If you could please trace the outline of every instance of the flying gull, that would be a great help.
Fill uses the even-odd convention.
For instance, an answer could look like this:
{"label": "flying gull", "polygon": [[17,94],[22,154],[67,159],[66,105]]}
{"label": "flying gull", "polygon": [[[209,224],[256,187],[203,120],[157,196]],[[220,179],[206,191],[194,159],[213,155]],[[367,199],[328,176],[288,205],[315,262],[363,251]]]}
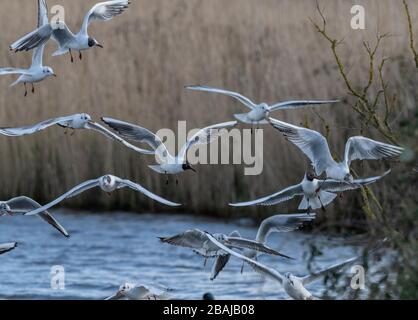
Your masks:
{"label": "flying gull", "polygon": [[191,138],[186,143],[181,149],[177,156],[172,156],[162,141],[157,135],[146,129],[136,125],[106,117],[101,119],[110,127],[126,139],[148,144],[155,151],[157,160],[161,164],[148,166],[153,170],[161,174],[170,175],[175,175],[190,170],[195,171],[187,160],[187,152],[192,146],[197,145],[208,144],[212,142],[225,132],[220,129],[227,129],[236,126],[237,122],[235,121],[217,124],[200,130]]}
{"label": "flying gull", "polygon": [[139,148],[131,144],[101,125],[93,121],[90,115],[84,113],[67,116],[54,118],[46,120],[36,124],[22,127],[10,128],[0,128],[0,135],[11,137],[19,137],[36,133],[56,125],[60,126],[66,129],[78,130],[84,129],[96,131],[102,134],[108,138],[116,141],[128,148],[136,152],[149,155],[156,153],[152,151]]}
{"label": "flying gull", "polygon": [[[260,224],[255,240],[257,243],[261,243],[266,245],[269,235],[273,233],[280,233],[291,232],[297,230],[306,224],[314,221],[316,217],[315,213],[312,214],[302,213],[300,214],[281,214],[270,217],[266,219]],[[231,254],[225,253],[216,257],[212,271],[211,280],[214,280],[224,268],[229,261]],[[265,254],[261,251],[248,249],[245,249],[242,254],[251,259],[257,259],[260,255]],[[241,273],[243,272],[244,262],[241,271]]]}
{"label": "flying gull", "polygon": [[106,175],[96,179],[90,180],[82,183],[46,205],[43,206],[38,209],[28,212],[24,215],[34,215],[44,211],[58,204],[66,199],[72,198],[84,192],[93,188],[99,187],[103,191],[109,194],[117,190],[124,188],[129,188],[134,190],[145,195],[150,198],[163,204],[170,206],[180,206],[180,204],[169,201],[158,196],[152,193],[144,188],[140,185],[129,180],[122,179],[118,177],[111,175]]}
{"label": "flying gull", "polygon": [[[30,83],[32,86],[32,93],[36,92],[35,91],[34,83],[40,82],[51,76],[56,76],[52,68],[47,66],[43,66],[43,56],[45,44],[40,44],[36,49],[33,54],[32,59],[32,63],[29,69],[15,68],[0,68],[0,75],[18,74],[20,75],[16,81],[10,85],[14,86],[18,84],[23,83],[25,88],[25,96],[27,96],[27,83]],[[42,28],[44,26],[48,24],[47,8],[45,0],[38,0],[38,28]]]}
{"label": "flying gull", "polygon": [[314,101],[313,100],[293,101],[282,102],[270,105],[266,103],[261,103],[259,104],[255,103],[248,98],[236,92],[204,86],[196,85],[198,86],[186,86],[186,89],[197,91],[201,91],[213,93],[224,94],[237,100],[251,110],[250,112],[242,114],[236,114],[235,118],[241,122],[247,124],[256,125],[269,123],[267,119],[272,112],[280,110],[297,109],[315,105],[333,104],[339,102],[338,100]]}
{"label": "flying gull", "polygon": [[303,198],[298,209],[303,210],[317,209],[321,208],[325,211],[325,207],[334,201],[338,193],[350,190],[354,190],[369,185],[378,181],[389,174],[392,170],[387,170],[383,175],[364,179],[357,179],[350,182],[330,179],[324,180],[318,180],[312,172],[308,172],[305,176],[302,182],[297,185],[291,186],[272,195],[259,199],[247,202],[231,204],[229,206],[237,207],[241,207],[257,205],[270,206],[291,200],[297,196],[302,196]]}
{"label": "flying gull", "polygon": [[[171,237],[163,237],[159,238],[161,242],[176,246],[192,249],[196,253],[205,258],[205,266],[207,259],[217,257],[225,253],[221,250],[208,239],[206,232],[197,229],[193,229]],[[270,248],[265,244],[255,241],[242,238],[238,232],[234,231],[229,236],[222,234],[215,234],[214,236],[219,241],[230,247],[242,249],[249,249],[255,251],[259,251],[267,254],[279,256],[289,259],[293,259],[287,256]]]}
{"label": "flying gull", "polygon": [[56,41],[59,47],[52,56],[57,56],[65,54],[69,52],[71,57],[71,62],[73,62],[72,50],[78,51],[80,60],[82,59],[82,51],[95,47],[104,48],[96,39],[89,36],[88,32],[88,28],[91,22],[96,20],[107,21],[112,19],[116,16],[122,14],[131,2],[128,0],[115,0],[113,1],[107,1],[98,3],[91,8],[87,13],[84,18],[81,29],[77,34],[72,33],[64,21],[54,21],[44,24],[15,42],[10,46],[10,50],[13,50],[17,52],[26,50],[27,51],[43,45],[51,38]]}
{"label": "flying gull", "polygon": [[346,144],[344,160],[338,163],[334,159],[331,154],[326,138],[316,131],[309,129],[295,126],[272,118],[270,118],[271,124],[277,129],[284,134],[287,139],[294,144],[309,158],[313,165],[318,176],[325,172],[328,178],[342,181],[353,182],[354,179],[350,172],[350,166],[352,161],[359,160],[378,160],[390,157],[395,157],[401,155],[404,149],[400,147],[376,141],[361,136],[351,137]]}

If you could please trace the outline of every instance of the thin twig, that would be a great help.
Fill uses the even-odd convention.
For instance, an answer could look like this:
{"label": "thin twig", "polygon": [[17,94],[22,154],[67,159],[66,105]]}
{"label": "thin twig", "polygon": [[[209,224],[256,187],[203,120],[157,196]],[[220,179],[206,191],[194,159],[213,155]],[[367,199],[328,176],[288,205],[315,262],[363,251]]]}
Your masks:
{"label": "thin twig", "polygon": [[415,50],[414,37],[412,22],[411,14],[410,13],[408,4],[406,0],[403,0],[404,8],[405,6],[405,11],[407,16],[409,33],[410,39],[410,47],[412,51],[414,58],[417,69],[418,67],[418,53],[416,49]]}

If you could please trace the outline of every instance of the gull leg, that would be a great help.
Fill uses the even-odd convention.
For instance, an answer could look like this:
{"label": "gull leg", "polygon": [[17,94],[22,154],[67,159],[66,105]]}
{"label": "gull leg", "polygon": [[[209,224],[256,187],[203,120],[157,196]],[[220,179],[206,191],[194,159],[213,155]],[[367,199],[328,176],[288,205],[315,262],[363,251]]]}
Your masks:
{"label": "gull leg", "polygon": [[70,136],[74,136],[76,132],[77,131],[73,128],[71,128],[72,131]]}
{"label": "gull leg", "polygon": [[325,213],[326,211],[325,206],[324,206],[320,197],[319,195],[318,198],[320,202],[322,207],[321,208]]}
{"label": "gull leg", "polygon": [[27,91],[27,84],[28,83],[24,82],[25,92],[24,96],[26,97],[28,92]]}
{"label": "gull leg", "polygon": [[208,258],[206,256],[204,262],[204,267],[206,267]]}
{"label": "gull leg", "polygon": [[176,185],[179,185],[179,181],[177,175],[176,178]]}
{"label": "gull leg", "polygon": [[69,51],[71,59],[71,63],[74,63],[74,59],[72,54],[72,50],[70,48]]}
{"label": "gull leg", "polygon": [[245,263],[244,262],[243,260],[241,270],[241,274],[243,274],[244,270]]}
{"label": "gull leg", "polygon": [[166,178],[166,185],[170,184],[169,183],[169,178],[167,172],[165,172]]}
{"label": "gull leg", "polygon": [[79,59],[82,60],[82,53],[83,52],[79,51]]}
{"label": "gull leg", "polygon": [[310,201],[309,197],[307,201],[308,203],[308,211],[310,212],[311,207],[310,205]]}
{"label": "gull leg", "polygon": [[32,93],[35,93],[35,88],[33,82],[32,85]]}

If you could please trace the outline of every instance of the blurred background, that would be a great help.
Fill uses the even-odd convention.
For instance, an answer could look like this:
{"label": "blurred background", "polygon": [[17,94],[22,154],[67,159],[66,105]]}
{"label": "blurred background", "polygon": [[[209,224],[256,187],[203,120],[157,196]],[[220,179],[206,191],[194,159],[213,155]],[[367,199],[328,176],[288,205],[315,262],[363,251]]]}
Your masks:
{"label": "blurred background", "polygon": [[[134,0],[126,13],[107,23],[94,22],[88,31],[104,45],[105,50],[95,49],[84,53],[83,60],[71,64],[69,56],[51,57],[56,43],[48,42],[44,64],[53,67],[58,77],[36,85],[36,93],[25,98],[23,86],[7,87],[15,80],[13,76],[0,77],[0,126],[22,126],[59,116],[87,111],[98,122],[103,115],[142,125],[153,131],[165,128],[177,130],[177,120],[187,120],[188,130],[234,119],[233,114],[243,111],[243,106],[227,97],[186,91],[183,85],[202,84],[238,91],[258,102],[272,103],[289,99],[342,99],[338,105],[292,112],[277,112],[272,116],[294,124],[305,124],[323,133],[328,125],[330,148],[341,157],[347,137],[362,134],[383,141],[388,141],[374,130],[360,124],[358,116],[352,109],[354,99],[348,94],[338,70],[328,42],[316,31],[310,20],[321,22],[314,0],[170,0]],[[83,181],[109,173],[135,181],[156,193],[187,205],[179,210],[188,213],[226,217],[249,216],[258,218],[274,213],[295,211],[297,201],[270,209],[262,208],[234,209],[227,206],[228,202],[249,200],[270,194],[301,180],[306,168],[306,159],[273,128],[266,126],[264,132],[264,172],[259,176],[244,176],[244,166],[200,165],[197,175],[187,173],[181,176],[179,186],[165,184],[165,177],[150,171],[146,165],[154,163],[154,158],[136,154],[93,132],[78,132],[73,136],[65,135],[61,127],[53,128],[32,136],[17,138],[0,137],[0,173],[1,179],[0,200],[20,195],[32,196],[43,204]],[[377,52],[377,57],[392,57],[383,74],[397,98],[395,117],[390,120],[402,145],[416,151],[417,135],[417,73],[409,46],[408,27],[402,2],[389,0],[373,1],[340,1],[324,0],[320,2],[328,22],[328,28],[333,37],[345,40],[338,49],[353,83],[362,87],[368,79],[368,58],[363,46],[363,41],[376,42],[376,34],[391,33]],[[417,182],[410,165],[397,161],[355,164],[360,176],[378,176],[391,166],[394,173],[371,188],[381,203],[387,209],[387,218],[396,220],[400,209],[416,216],[416,192],[411,186]],[[2,0],[0,14],[0,66],[30,66],[31,53],[11,53],[8,48],[13,41],[33,29],[36,24],[36,1],[19,0],[9,1]],[[65,206],[82,209],[131,210],[137,212],[164,212],[168,210],[131,191],[119,191],[110,197],[100,192],[90,192],[65,202]],[[328,213],[321,215],[320,221],[343,226],[346,220],[352,226],[365,220],[360,192],[351,192],[331,206]],[[66,21],[72,31],[78,31],[84,15],[96,0],[56,1],[47,3],[65,5]],[[366,30],[351,30],[351,6],[361,4],[366,8]],[[412,20],[417,22],[418,4],[410,1]],[[414,31],[418,35],[418,23],[414,23]]]}

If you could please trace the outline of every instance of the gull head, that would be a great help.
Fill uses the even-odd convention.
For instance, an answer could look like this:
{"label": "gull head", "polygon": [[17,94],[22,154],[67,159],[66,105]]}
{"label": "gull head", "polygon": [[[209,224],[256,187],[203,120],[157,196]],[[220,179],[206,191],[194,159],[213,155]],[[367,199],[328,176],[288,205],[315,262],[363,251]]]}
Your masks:
{"label": "gull head", "polygon": [[114,176],[110,175],[106,175],[101,178],[100,179],[100,187],[101,187],[103,191],[110,193],[114,191],[116,187],[116,179]]}
{"label": "gull head", "polygon": [[12,215],[12,211],[10,207],[7,203],[0,203],[0,216],[9,215],[11,216]]}
{"label": "gull head", "polygon": [[294,276],[290,273],[288,272],[284,274],[284,277],[288,284],[291,284],[289,285],[293,286],[295,285],[294,280]]}
{"label": "gull head", "polygon": [[90,121],[92,121],[92,119],[90,115],[86,113],[83,113],[78,115],[79,120],[86,123]]}
{"label": "gull head", "polygon": [[89,38],[88,40],[88,44],[89,48],[96,47],[94,46],[101,48],[103,48],[103,44],[102,46],[97,40],[93,38]]}
{"label": "gull head", "polygon": [[130,283],[126,283],[121,286],[120,285],[119,292],[121,294],[125,294],[125,293],[130,291],[134,289],[136,287],[132,284]]}
{"label": "gull head", "polygon": [[220,242],[225,243],[230,243],[230,241],[229,241],[227,236],[223,234],[219,234],[218,236],[217,234],[215,238]]}
{"label": "gull head", "polygon": [[43,67],[42,70],[43,74],[48,77],[52,76],[57,77],[57,75],[56,75],[51,67]]}
{"label": "gull head", "polygon": [[186,163],[185,162],[182,166],[183,171],[191,170],[192,171],[196,173],[197,172],[191,165],[187,160]]}
{"label": "gull head", "polygon": [[308,172],[307,174],[306,172],[306,179],[311,182],[315,180],[316,179],[316,175],[312,172]]}
{"label": "gull head", "polygon": [[352,175],[349,173],[347,173],[344,178],[344,181],[349,183],[353,183],[354,179]]}
{"label": "gull head", "polygon": [[261,103],[259,106],[259,108],[266,112],[270,111],[269,110],[269,105],[265,103]]}

